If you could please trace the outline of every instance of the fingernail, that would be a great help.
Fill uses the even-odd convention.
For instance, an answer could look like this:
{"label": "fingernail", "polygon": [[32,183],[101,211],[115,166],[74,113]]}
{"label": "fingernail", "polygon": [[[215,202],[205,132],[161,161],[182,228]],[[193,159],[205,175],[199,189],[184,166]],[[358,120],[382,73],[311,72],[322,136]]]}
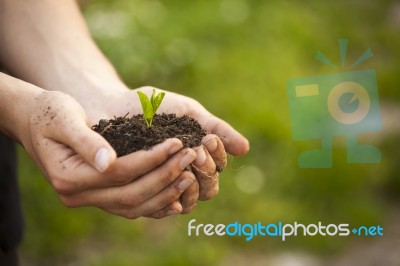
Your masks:
{"label": "fingernail", "polygon": [[104,172],[109,166],[110,162],[110,153],[108,149],[104,147],[101,147],[97,152],[95,156],[95,165],[96,169],[100,172]]}
{"label": "fingernail", "polygon": [[193,184],[194,180],[190,178],[187,178],[185,179],[179,183],[178,188],[179,191],[182,192],[186,190],[189,186]]}
{"label": "fingernail", "polygon": [[181,141],[177,142],[175,142],[172,147],[171,147],[169,151],[169,155],[173,155],[174,154],[183,148],[183,145]]}
{"label": "fingernail", "polygon": [[178,213],[176,210],[172,209],[167,212],[167,216],[173,215]]}
{"label": "fingernail", "polygon": [[216,139],[213,139],[209,140],[206,144],[206,146],[209,152],[214,152],[217,148],[218,147],[218,143]]}
{"label": "fingernail", "polygon": [[207,156],[204,150],[204,148],[202,145],[196,152],[197,157],[196,158],[194,162],[196,165],[200,166],[204,164],[206,162]]}
{"label": "fingernail", "polygon": [[192,152],[189,148],[189,150],[187,150],[180,162],[180,166],[183,171],[196,157],[196,154],[193,150]]}

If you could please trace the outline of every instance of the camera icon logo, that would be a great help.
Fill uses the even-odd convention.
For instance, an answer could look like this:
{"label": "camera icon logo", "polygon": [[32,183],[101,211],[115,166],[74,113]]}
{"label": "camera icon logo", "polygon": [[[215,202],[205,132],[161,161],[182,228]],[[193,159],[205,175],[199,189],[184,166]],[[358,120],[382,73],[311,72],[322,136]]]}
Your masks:
{"label": "camera icon logo", "polygon": [[[381,162],[381,154],[378,148],[371,145],[358,143],[358,138],[360,134],[378,131],[382,128],[376,73],[373,69],[337,73],[311,77],[288,79],[287,88],[292,134],[295,141],[303,141],[320,140],[321,145],[319,149],[303,151],[299,156],[298,163],[300,168],[331,168],[333,163],[332,145],[334,137],[343,136],[347,138],[347,163],[364,163],[375,164]],[[339,40],[342,62],[344,66],[347,44],[347,40]],[[368,50],[352,66],[356,66],[372,55],[372,51]],[[335,66],[321,53],[317,53],[316,58],[328,65]]]}
{"label": "camera icon logo", "polygon": [[[330,114],[337,122],[350,125],[359,123],[366,117],[370,109],[370,100],[369,95],[366,89],[358,83],[350,81],[346,81],[338,84],[331,90],[328,96],[328,109]],[[353,112],[349,112],[343,111],[339,104],[341,98],[347,94],[353,95],[351,101],[350,99],[350,104],[359,98],[363,100],[358,104],[358,108]]]}

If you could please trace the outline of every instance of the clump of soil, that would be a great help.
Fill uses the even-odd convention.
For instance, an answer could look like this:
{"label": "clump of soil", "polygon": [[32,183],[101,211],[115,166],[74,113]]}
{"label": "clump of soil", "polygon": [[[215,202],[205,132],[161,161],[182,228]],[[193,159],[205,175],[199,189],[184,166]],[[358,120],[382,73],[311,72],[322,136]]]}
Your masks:
{"label": "clump of soil", "polygon": [[99,121],[99,124],[93,126],[92,129],[102,135],[111,145],[115,150],[118,157],[140,150],[147,150],[169,138],[176,138],[180,139],[185,147],[195,147],[200,145],[202,138],[208,133],[203,130],[198,122],[193,118],[186,115],[177,118],[175,114],[163,114],[160,115],[156,114],[153,119],[153,123],[151,127],[147,127],[142,115],[136,115],[132,117],[120,117],[108,120],[103,119]]}

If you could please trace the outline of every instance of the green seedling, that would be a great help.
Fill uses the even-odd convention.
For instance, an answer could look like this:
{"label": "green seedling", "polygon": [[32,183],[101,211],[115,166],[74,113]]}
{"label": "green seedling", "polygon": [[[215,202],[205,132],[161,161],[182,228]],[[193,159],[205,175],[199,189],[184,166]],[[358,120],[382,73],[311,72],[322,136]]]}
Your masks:
{"label": "green seedling", "polygon": [[137,91],[142,107],[143,113],[143,117],[146,123],[147,127],[151,127],[152,126],[153,118],[163,99],[166,93],[162,92],[161,92],[157,94],[155,89],[154,88],[150,100],[146,94],[140,91]]}

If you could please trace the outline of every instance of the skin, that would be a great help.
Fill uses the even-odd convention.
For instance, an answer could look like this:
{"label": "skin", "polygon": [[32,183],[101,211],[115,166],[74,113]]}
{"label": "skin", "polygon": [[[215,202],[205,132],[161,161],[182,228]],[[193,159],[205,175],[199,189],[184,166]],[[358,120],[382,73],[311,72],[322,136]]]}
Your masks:
{"label": "skin", "polygon": [[[196,153],[190,149],[182,149],[182,143],[176,139],[170,139],[148,151],[137,152],[117,159],[114,151],[104,139],[88,127],[87,118],[83,109],[72,97],[60,92],[48,92],[32,85],[0,73],[0,91],[1,99],[7,98],[7,101],[2,101],[0,114],[1,130],[20,142],[42,171],[54,188],[58,192],[63,203],[68,207],[89,206],[95,206],[111,213],[132,219],[147,215],[159,217],[181,212],[182,208],[177,202],[180,196],[195,180],[194,174],[184,170],[196,157]],[[96,162],[96,156],[99,146],[104,147],[110,151],[110,165],[102,172],[97,169]]]}
{"label": "skin", "polygon": [[[101,136],[90,130],[90,126],[105,118],[141,113],[141,107],[135,90],[130,90],[120,79],[111,65],[92,40],[76,3],[71,0],[0,0],[0,63],[14,76],[27,82],[4,75],[0,75],[0,129],[21,143],[57,192],[65,205],[70,207],[95,206],[111,213],[132,219],[143,216],[157,218],[177,213],[188,213],[194,208],[198,199],[205,200],[210,199],[218,193],[218,173],[215,166],[226,167],[226,152],[236,155],[245,154],[249,148],[248,141],[228,124],[210,113],[199,103],[193,99],[174,93],[168,92],[158,112],[185,114],[195,117],[209,134],[202,140],[202,146],[191,149],[183,149],[180,140],[168,140],[149,151],[140,151],[117,159],[114,151]],[[150,96],[153,87],[138,88]],[[193,168],[192,172],[184,170],[189,164]]]}

